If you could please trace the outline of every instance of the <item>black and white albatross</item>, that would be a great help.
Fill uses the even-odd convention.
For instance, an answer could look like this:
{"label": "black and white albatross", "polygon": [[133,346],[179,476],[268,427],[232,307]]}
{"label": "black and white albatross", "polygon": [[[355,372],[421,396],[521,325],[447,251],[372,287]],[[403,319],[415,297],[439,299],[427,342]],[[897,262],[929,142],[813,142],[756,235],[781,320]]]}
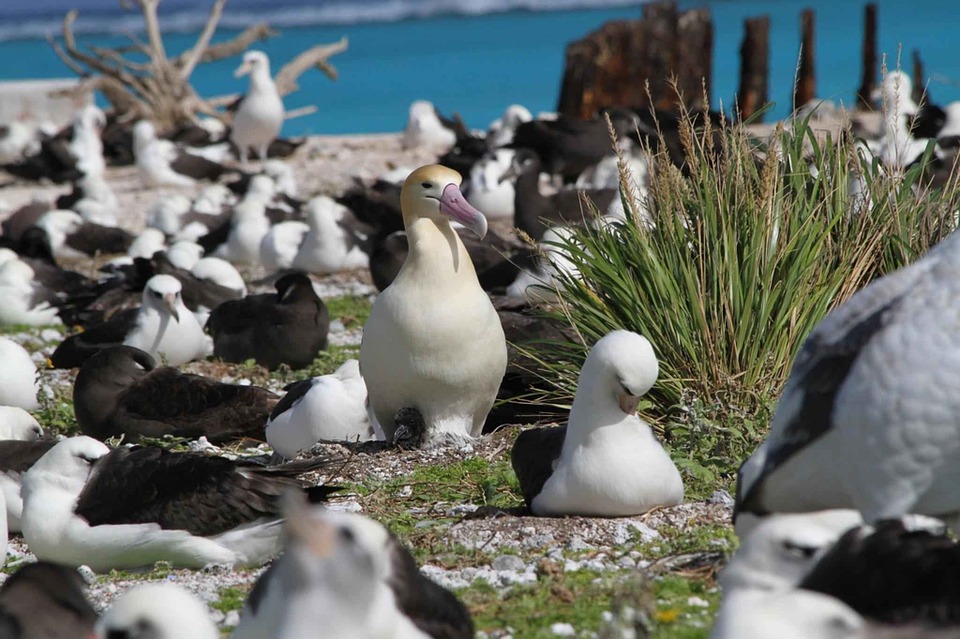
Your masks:
{"label": "black and white albatross", "polygon": [[280,518],[278,497],[287,490],[305,491],[312,501],[321,501],[335,489],[327,486],[308,486],[296,477],[329,463],[321,458],[267,468],[251,462],[191,452],[177,453],[156,447],[119,448],[112,450],[93,438],[81,436],[61,441],[34,465],[23,478],[23,535],[30,549],[38,558],[74,566],[85,565],[96,571],[152,565],[161,560],[177,566],[198,568],[209,564],[258,565],[279,551]]}

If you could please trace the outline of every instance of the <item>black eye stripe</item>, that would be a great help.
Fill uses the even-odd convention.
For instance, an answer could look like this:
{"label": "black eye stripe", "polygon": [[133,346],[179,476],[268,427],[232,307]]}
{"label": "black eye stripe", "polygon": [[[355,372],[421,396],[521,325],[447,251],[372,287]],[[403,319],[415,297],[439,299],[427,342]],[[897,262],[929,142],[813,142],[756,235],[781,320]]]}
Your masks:
{"label": "black eye stripe", "polygon": [[424,182],[420,185],[424,188],[426,188],[428,189],[433,187],[433,184],[429,182]]}

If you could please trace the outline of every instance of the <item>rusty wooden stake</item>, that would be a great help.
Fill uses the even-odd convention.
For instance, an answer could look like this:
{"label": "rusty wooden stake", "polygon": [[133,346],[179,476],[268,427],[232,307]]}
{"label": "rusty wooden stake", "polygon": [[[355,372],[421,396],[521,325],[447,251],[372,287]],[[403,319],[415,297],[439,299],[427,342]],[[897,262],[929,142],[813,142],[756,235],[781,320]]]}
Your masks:
{"label": "rusty wooden stake", "polygon": [[865,6],[864,21],[864,30],[862,54],[862,74],[861,83],[857,97],[857,106],[864,109],[871,110],[876,106],[871,96],[876,86],[878,56],[877,51],[877,4],[870,3]]}
{"label": "rusty wooden stake", "polygon": [[793,99],[793,105],[794,109],[798,108],[811,101],[815,96],[814,32],[814,10],[805,8],[801,14],[801,36],[802,40],[799,65]]}
{"label": "rusty wooden stake", "polygon": [[769,50],[769,32],[770,22],[769,15],[745,19],[744,24],[744,36],[740,49],[740,86],[737,97],[737,104],[741,120],[745,120],[758,111],[768,100]]}

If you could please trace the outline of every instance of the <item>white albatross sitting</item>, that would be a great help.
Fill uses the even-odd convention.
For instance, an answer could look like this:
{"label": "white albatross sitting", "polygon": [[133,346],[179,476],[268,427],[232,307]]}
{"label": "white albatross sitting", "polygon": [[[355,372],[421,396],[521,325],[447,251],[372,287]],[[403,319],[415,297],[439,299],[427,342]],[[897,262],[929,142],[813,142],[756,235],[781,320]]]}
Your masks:
{"label": "white albatross sitting", "polygon": [[266,440],[276,452],[289,459],[295,458],[300,451],[308,450],[321,440],[339,440],[368,439],[372,433],[366,406],[367,391],[356,359],[349,359],[332,374],[294,382],[286,387],[287,393],[274,408],[266,424]]}
{"label": "white albatross sitting", "polygon": [[655,507],[679,504],[683,498],[683,484],[678,470],[648,424],[635,415],[640,399],[654,384],[658,375],[658,363],[649,340],[635,333],[619,330],[608,334],[592,348],[582,368],[567,427],[525,430],[518,438],[511,453],[511,460],[528,507],[536,515],[585,515],[615,517],[641,514]]}
{"label": "white albatross sitting", "polygon": [[461,175],[437,164],[418,168],[406,179],[401,192],[401,207],[410,250],[396,279],[376,299],[364,329],[359,362],[368,391],[370,407],[387,440],[396,440],[398,412],[412,414],[411,425],[402,424],[401,439],[433,445],[446,439],[461,440],[480,435],[506,369],[507,353],[504,333],[497,313],[478,281],[474,266],[450,220],[459,222],[483,238],[488,225],[482,214],[467,203],[460,192]]}
{"label": "white albatross sitting", "polygon": [[234,74],[237,78],[250,74],[249,91],[242,97],[234,117],[231,133],[231,141],[237,145],[241,162],[246,164],[249,149],[254,149],[261,160],[266,160],[269,146],[279,134],[284,120],[284,110],[283,103],[271,75],[269,57],[261,51],[249,51],[243,55],[243,61]]}
{"label": "white albatross sitting", "polygon": [[129,589],[118,597],[95,626],[97,639],[219,639],[220,635],[206,606],[188,591],[172,583],[159,582],[139,584]]}
{"label": "white albatross sitting", "polygon": [[[28,410],[34,410],[40,407],[37,395],[40,389],[37,377],[37,368],[26,349],[15,342],[6,337],[0,337],[0,360],[3,364],[0,368],[0,406],[10,406]],[[5,303],[10,304],[10,299],[6,298]]]}
{"label": "white albatross sitting", "polygon": [[[156,561],[167,561],[176,566],[199,568],[208,564],[257,565],[279,551],[279,495],[290,489],[304,489],[295,476],[327,462],[322,460],[267,468],[252,463],[194,453],[175,453],[154,447],[110,449],[93,438],[81,436],[61,441],[32,466],[23,479],[23,536],[37,558],[73,566],[86,565],[97,571],[153,565]],[[332,489],[320,486],[305,489],[313,500],[323,499]]]}
{"label": "white albatross sitting", "polygon": [[289,499],[285,511],[286,550],[259,579],[250,595],[232,639],[310,639],[318,636],[318,628],[323,628],[323,636],[341,639],[473,639],[473,623],[466,608],[453,594],[421,575],[414,559],[382,525],[366,517],[308,506],[303,499]]}
{"label": "white albatross sitting", "polygon": [[425,100],[417,100],[410,104],[408,119],[403,133],[402,144],[404,149],[423,147],[439,150],[447,150],[456,143],[456,133],[443,123],[432,102]]}
{"label": "white albatross sitting", "polygon": [[873,282],[832,312],[811,332],[797,356],[773,418],[768,438],[739,469],[735,515],[738,520],[745,513],[806,512],[834,508],[857,508],[868,523],[913,512],[945,519],[956,529],[960,507],[960,394],[954,392],[955,380],[960,379],[960,336],[950,319],[960,315],[960,234],[954,232],[917,262]]}
{"label": "white albatross sitting", "polygon": [[306,221],[308,225],[308,231],[303,237],[292,263],[294,269],[321,274],[369,267],[369,255],[361,248],[367,241],[366,230],[349,209],[326,196],[319,196],[310,200],[306,206]]}

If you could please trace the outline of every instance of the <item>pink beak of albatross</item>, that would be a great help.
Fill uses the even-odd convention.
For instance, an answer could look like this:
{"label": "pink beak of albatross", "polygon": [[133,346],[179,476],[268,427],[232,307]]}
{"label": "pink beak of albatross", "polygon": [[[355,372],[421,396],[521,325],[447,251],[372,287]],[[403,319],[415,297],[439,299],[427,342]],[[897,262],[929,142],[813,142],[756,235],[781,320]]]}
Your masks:
{"label": "pink beak of albatross", "polygon": [[439,200],[440,206],[440,211],[471,230],[482,240],[487,232],[488,223],[486,219],[482,213],[467,202],[457,185],[451,182],[445,187]]}

